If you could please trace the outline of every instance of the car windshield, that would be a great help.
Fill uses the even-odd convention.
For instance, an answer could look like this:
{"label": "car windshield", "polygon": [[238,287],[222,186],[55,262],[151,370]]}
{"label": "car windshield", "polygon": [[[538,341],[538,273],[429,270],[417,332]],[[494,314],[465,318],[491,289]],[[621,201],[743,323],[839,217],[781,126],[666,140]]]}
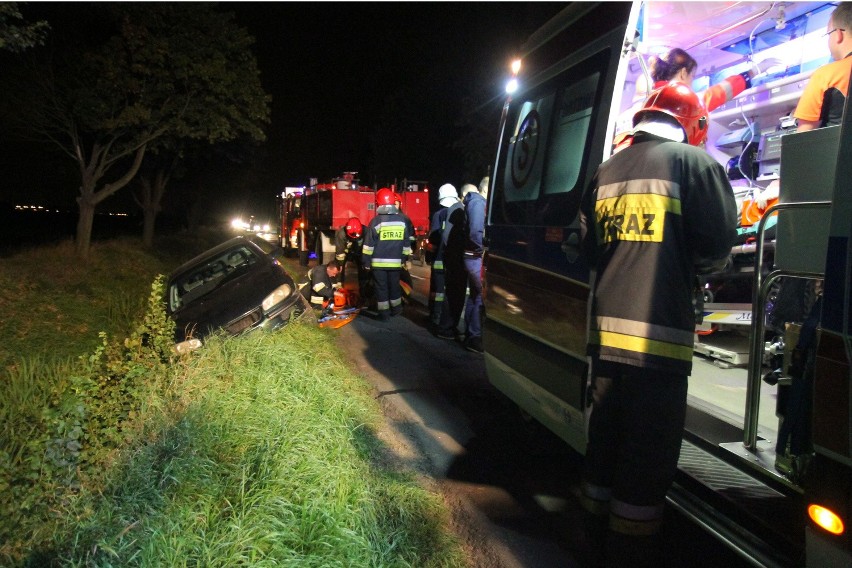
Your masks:
{"label": "car windshield", "polygon": [[247,246],[241,245],[202,260],[196,265],[185,271],[172,281],[169,288],[169,309],[174,312],[215,289],[229,275],[238,273],[259,260],[257,253]]}

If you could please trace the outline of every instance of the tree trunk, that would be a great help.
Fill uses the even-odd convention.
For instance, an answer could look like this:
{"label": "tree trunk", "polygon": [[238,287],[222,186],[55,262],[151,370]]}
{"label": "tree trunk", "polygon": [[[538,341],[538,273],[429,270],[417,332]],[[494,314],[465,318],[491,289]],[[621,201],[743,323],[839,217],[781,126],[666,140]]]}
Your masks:
{"label": "tree trunk", "polygon": [[90,247],[95,209],[95,205],[88,200],[78,197],[79,215],[76,233],[75,246],[76,256],[81,260],[87,260]]}
{"label": "tree trunk", "polygon": [[143,246],[149,249],[153,247],[153,238],[155,230],[156,219],[158,211],[156,209],[146,208],[143,212]]}
{"label": "tree trunk", "polygon": [[170,175],[168,172],[172,170],[171,166],[168,170],[164,169],[158,170],[152,182],[149,176],[141,176],[139,179],[139,184],[141,196],[134,196],[136,201],[140,206],[143,212],[143,245],[148,248],[152,248],[157,216],[162,209],[161,203]]}
{"label": "tree trunk", "polygon": [[77,226],[75,245],[76,256],[82,260],[87,260],[91,243],[94,215],[96,205],[129,183],[138,171],[145,153],[146,145],[141,146],[135,150],[134,160],[123,176],[114,182],[106,184],[101,190],[97,191],[96,186],[99,180],[103,177],[108,165],[105,161],[104,153],[100,147],[96,144],[92,152],[92,156],[87,164],[81,153],[78,153],[78,163],[81,173],[80,195],[77,199],[80,213]]}

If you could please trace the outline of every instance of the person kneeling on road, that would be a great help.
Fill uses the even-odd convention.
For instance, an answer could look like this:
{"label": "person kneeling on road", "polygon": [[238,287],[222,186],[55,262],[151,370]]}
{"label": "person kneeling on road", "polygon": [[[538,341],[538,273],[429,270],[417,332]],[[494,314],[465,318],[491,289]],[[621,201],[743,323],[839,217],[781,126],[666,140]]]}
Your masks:
{"label": "person kneeling on road", "polygon": [[337,279],[340,269],[340,264],[334,259],[324,265],[317,265],[308,272],[307,277],[307,282],[300,285],[302,294],[316,310],[323,310],[325,307],[333,304],[334,290],[341,286]]}

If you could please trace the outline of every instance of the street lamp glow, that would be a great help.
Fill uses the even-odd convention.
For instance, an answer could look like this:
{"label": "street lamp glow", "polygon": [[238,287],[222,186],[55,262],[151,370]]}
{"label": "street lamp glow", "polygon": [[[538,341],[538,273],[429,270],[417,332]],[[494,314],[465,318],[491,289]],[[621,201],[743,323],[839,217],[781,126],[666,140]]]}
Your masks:
{"label": "street lamp glow", "polygon": [[517,79],[513,78],[507,82],[506,88],[506,92],[507,94],[511,94],[515,92],[516,91],[518,87],[518,83]]}
{"label": "street lamp glow", "polygon": [[521,67],[521,61],[520,59],[516,59],[511,63],[511,68],[512,74],[516,76],[519,72]]}

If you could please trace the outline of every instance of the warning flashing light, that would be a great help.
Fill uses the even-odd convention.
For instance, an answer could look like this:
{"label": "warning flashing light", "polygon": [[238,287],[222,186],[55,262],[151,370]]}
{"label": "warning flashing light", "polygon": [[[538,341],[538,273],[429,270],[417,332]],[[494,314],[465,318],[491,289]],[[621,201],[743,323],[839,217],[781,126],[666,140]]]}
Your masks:
{"label": "warning flashing light", "polygon": [[808,508],[809,517],[820,527],[834,535],[841,535],[844,531],[844,525],[842,519],[832,511],[819,505],[811,504]]}

